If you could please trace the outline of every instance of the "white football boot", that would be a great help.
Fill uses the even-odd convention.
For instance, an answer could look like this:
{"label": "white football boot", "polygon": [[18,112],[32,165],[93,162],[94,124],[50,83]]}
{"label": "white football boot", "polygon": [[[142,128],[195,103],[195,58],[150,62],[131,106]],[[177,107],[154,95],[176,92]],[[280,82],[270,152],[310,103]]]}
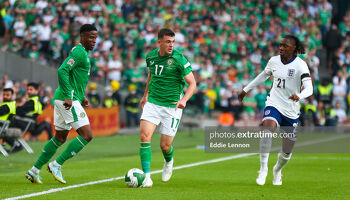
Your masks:
{"label": "white football boot", "polygon": [[150,174],[146,174],[146,178],[145,179],[140,187],[147,188],[151,188],[153,184],[153,182],[150,176]]}
{"label": "white football boot", "polygon": [[275,171],[275,166],[273,169],[273,180],[272,184],[275,185],[282,185],[282,175],[281,170],[279,171]]}
{"label": "white football boot", "polygon": [[267,169],[265,170],[261,170],[257,173],[259,173],[257,179],[256,178],[256,183],[259,185],[264,185],[266,181],[267,173],[268,175],[268,171]]}
{"label": "white football boot", "polygon": [[172,161],[166,162],[164,159],[164,165],[162,175],[162,181],[165,182],[169,181],[172,175],[173,167],[174,159],[170,160]]}

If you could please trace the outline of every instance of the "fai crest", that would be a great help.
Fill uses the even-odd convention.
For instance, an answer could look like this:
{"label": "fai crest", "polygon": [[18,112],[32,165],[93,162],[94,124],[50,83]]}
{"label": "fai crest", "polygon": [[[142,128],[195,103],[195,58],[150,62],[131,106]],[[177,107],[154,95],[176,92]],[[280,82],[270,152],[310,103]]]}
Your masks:
{"label": "fai crest", "polygon": [[80,115],[81,118],[83,118],[87,115],[83,112],[81,112]]}
{"label": "fai crest", "polygon": [[173,60],[172,59],[168,59],[167,62],[168,67],[169,66],[173,65]]}
{"label": "fai crest", "polygon": [[295,69],[288,69],[288,75],[289,77],[293,77],[295,73]]}

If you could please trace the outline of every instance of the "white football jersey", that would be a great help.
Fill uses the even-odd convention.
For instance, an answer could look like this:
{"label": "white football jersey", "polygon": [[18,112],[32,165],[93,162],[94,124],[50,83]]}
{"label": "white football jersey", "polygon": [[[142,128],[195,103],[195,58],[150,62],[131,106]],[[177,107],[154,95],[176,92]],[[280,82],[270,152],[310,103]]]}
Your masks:
{"label": "white football jersey", "polygon": [[266,106],[272,106],[276,108],[280,113],[289,118],[294,119],[298,118],[300,113],[300,103],[294,101],[288,98],[293,94],[300,94],[302,87],[302,81],[306,80],[311,79],[309,70],[307,65],[301,58],[297,57],[291,62],[286,64],[282,63],[280,56],[274,56],[273,58],[272,56],[263,72],[270,76],[272,75],[274,79],[272,87],[268,96],[266,100]]}

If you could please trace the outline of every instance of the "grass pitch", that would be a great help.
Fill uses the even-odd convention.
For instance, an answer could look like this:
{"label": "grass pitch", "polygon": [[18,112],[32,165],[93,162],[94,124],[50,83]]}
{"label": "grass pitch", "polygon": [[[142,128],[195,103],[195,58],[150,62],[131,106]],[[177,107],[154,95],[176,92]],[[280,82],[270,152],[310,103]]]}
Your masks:
{"label": "grass pitch", "polygon": [[[295,153],[290,161],[283,171],[283,186],[272,186],[272,168],[276,161],[277,153],[271,153],[269,161],[269,173],[265,186],[256,185],[255,180],[259,166],[259,158],[257,154],[224,161],[175,170],[172,179],[167,183],[161,182],[161,173],[151,175],[154,183],[152,188],[127,188],[123,179],[64,190],[33,197],[28,199],[125,199],[202,199],[346,199],[350,199],[350,154],[327,154]],[[2,199],[40,192],[58,188],[63,188],[89,182],[123,176],[131,168],[141,168],[138,152],[139,148],[139,135],[116,135],[110,137],[96,138],[76,157],[66,162],[63,167],[63,174],[68,184],[64,185],[56,182],[43,166],[41,173],[43,185],[32,184],[24,178],[24,174],[33,164],[37,158],[45,142],[29,143],[36,153],[31,155],[24,151],[6,157],[0,156],[0,198]],[[179,166],[235,155],[233,154],[214,154],[204,153],[204,150],[196,147],[204,143],[204,135],[202,131],[198,131],[191,136],[186,132],[179,132],[174,140],[175,154],[174,152],[175,166]],[[163,166],[163,157],[159,147],[160,135],[155,134],[152,141],[152,158],[151,171],[160,170]],[[346,141],[342,139],[325,143],[324,145],[331,145]],[[68,142],[56,152],[55,159],[64,148]]]}

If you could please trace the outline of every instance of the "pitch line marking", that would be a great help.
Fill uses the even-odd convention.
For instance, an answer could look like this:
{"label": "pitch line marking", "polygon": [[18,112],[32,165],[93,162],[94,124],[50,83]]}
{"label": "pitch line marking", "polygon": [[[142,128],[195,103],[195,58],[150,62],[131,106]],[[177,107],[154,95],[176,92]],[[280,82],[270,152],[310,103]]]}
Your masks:
{"label": "pitch line marking", "polygon": [[[122,176],[119,176],[121,177],[118,177],[106,179],[79,184],[59,188],[51,189],[45,191],[33,193],[25,195],[14,197],[7,198],[4,200],[12,200],[23,199],[38,196],[44,195],[70,189],[82,187],[92,185],[108,182],[124,179],[126,177]],[[214,163],[245,157],[253,155],[257,155],[259,153],[245,153],[243,154],[239,154],[231,156],[214,159],[205,161],[202,161],[190,164],[181,165],[173,168],[173,170],[188,168],[196,166]],[[294,145],[297,147],[310,145],[325,142],[341,139],[350,137],[349,135],[344,135],[346,136],[337,136],[329,138],[321,139],[310,141],[302,142],[298,144]],[[152,171],[151,174],[157,174],[162,172],[162,170],[155,170],[157,171]],[[271,151],[276,151],[280,149],[280,147],[274,147],[276,148],[271,148]]]}

